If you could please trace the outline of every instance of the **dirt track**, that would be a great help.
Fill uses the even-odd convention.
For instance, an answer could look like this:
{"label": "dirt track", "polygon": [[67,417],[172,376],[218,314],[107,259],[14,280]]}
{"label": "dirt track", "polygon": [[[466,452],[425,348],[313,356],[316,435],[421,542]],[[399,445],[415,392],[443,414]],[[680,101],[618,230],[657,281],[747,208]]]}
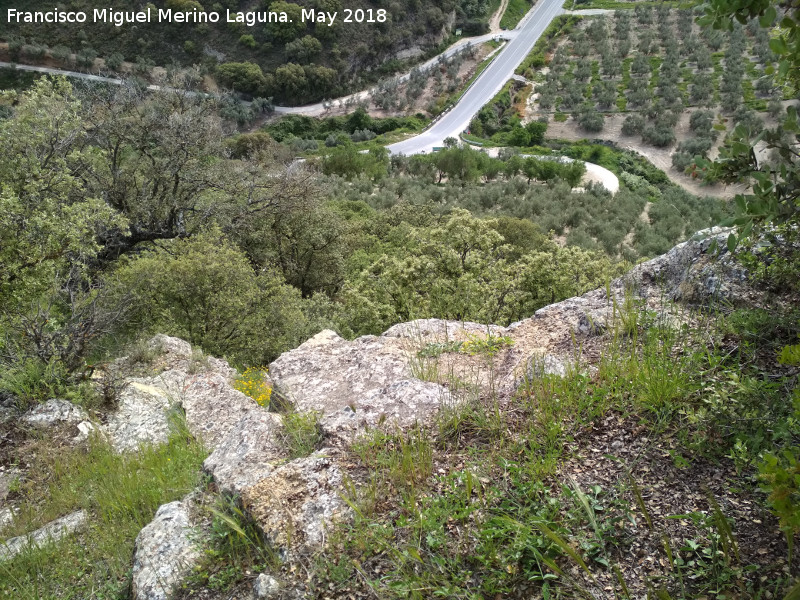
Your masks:
{"label": "dirt track", "polygon": [[[604,129],[597,134],[588,134],[582,131],[572,119],[562,122],[550,121],[547,133],[549,137],[570,140],[582,140],[588,137],[614,142],[621,148],[633,151],[646,158],[665,173],[673,182],[695,195],[731,198],[745,190],[744,185],[728,186],[717,184],[712,186],[702,184],[672,167],[671,156],[679,142],[689,137],[689,120],[691,112],[687,111],[682,114],[675,130],[677,141],[675,145],[664,148],[659,148],[643,143],[638,136],[629,136],[622,134],[621,127],[626,114],[607,114]],[[712,157],[716,155],[716,148],[724,136],[722,132],[711,152]]]}

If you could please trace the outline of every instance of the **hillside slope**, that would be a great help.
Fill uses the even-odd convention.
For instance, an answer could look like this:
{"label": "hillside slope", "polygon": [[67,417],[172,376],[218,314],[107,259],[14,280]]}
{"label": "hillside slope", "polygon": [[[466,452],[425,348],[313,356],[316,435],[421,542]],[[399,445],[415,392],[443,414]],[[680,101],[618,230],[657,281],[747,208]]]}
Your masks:
{"label": "hillside slope", "polygon": [[[429,54],[459,26],[475,34],[487,29],[489,1],[462,3],[448,0],[422,6],[415,0],[398,0],[388,3],[377,0],[360,0],[343,5],[339,0],[254,3],[248,0],[228,0],[200,7],[220,15],[218,23],[127,23],[119,27],[112,23],[57,24],[9,23],[4,18],[0,25],[0,41],[10,42],[10,59],[38,64],[47,58],[68,67],[119,69],[121,59],[134,64],[137,71],[158,67],[201,65],[213,74],[217,64],[247,62],[258,66],[264,76],[248,72],[248,81],[238,86],[241,91],[282,101],[303,103],[344,95],[348,90],[359,89],[401,68],[408,61]],[[264,13],[269,10],[286,12],[293,23],[248,24],[226,22],[228,12],[251,11]],[[164,8],[191,10],[198,2],[159,1],[145,5],[137,0],[124,0],[113,7],[117,11],[137,11],[150,7],[153,14]],[[91,22],[96,4],[85,0],[70,0],[58,6],[63,11],[87,11]],[[303,9],[338,14],[333,22],[300,20]],[[51,4],[35,0],[23,0],[14,7],[19,11],[53,10]],[[344,22],[350,9],[351,22]]]}
{"label": "hillside slope", "polygon": [[[636,598],[658,589],[665,598],[698,598],[710,591],[741,591],[741,598],[776,597],[791,580],[784,538],[753,478],[759,442],[770,448],[762,430],[742,418],[755,404],[772,424],[787,411],[786,387],[795,384],[796,374],[776,366],[771,347],[797,332],[791,321],[768,320],[759,307],[771,304],[775,320],[787,301],[749,285],[751,277],[732,255],[713,250],[728,234],[722,230],[703,240],[684,243],[602,288],[544,308],[507,328],[433,319],[397,324],[382,335],[346,340],[326,330],[271,363],[266,396],[254,393],[264,380],[237,376],[224,362],[202,356],[181,340],[158,335],[142,350],[109,366],[121,384],[117,407],[95,426],[119,451],[128,452],[138,443],[175,444],[169,433],[177,405],[184,415],[183,434],[205,445],[207,482],[183,499],[164,504],[136,539],[131,596],[137,600],[172,598],[299,598],[406,597],[407,590],[421,587],[449,597],[538,596],[613,598],[622,592]],[[6,564],[13,589],[21,593],[36,570],[23,554]],[[27,492],[10,497],[18,515],[4,531],[21,532],[42,524],[26,512]],[[3,426],[18,440],[31,416]],[[738,306],[729,317],[694,309]],[[767,327],[774,339],[751,344]]]}

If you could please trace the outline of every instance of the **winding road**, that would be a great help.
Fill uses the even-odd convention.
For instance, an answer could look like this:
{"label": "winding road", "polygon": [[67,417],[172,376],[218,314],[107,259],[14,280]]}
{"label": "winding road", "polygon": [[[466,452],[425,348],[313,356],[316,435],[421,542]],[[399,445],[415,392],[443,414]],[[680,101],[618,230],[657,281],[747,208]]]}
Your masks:
{"label": "winding road", "polygon": [[532,49],[536,42],[553,19],[563,12],[562,7],[563,0],[538,0],[537,4],[528,13],[515,31],[516,33],[492,62],[474,82],[454,107],[428,129],[419,135],[391,145],[387,147],[392,154],[404,154],[408,155],[429,152],[435,147],[441,146],[444,139],[451,137],[457,138],[468,126],[472,119],[484,105],[496,95],[513,75],[516,69]]}
{"label": "winding road", "polygon": [[[557,16],[569,12],[562,9],[563,0],[539,0],[514,30],[463,39],[449,48],[443,53],[416,67],[424,71],[436,65],[439,60],[449,57],[471,46],[493,39],[504,38],[509,42],[497,51],[497,56],[470,86],[455,105],[428,128],[420,134],[387,146],[390,153],[409,155],[431,152],[433,148],[442,146],[445,139],[449,137],[458,138],[481,108],[494,97],[514,74],[516,69],[529,53],[552,20]],[[119,85],[123,84],[123,79],[44,67],[0,62],[0,66]],[[587,169],[594,174],[595,180],[614,193],[620,188],[617,177],[605,168],[587,163]],[[294,114],[319,115],[325,113],[326,107],[323,103],[294,107],[274,107],[277,114]],[[365,91],[335,100],[332,104],[341,105],[350,100],[369,98],[369,92]],[[606,10],[568,11],[585,15],[606,13]],[[399,83],[409,79],[410,72],[395,78]],[[147,89],[160,90],[158,85],[149,85]]]}

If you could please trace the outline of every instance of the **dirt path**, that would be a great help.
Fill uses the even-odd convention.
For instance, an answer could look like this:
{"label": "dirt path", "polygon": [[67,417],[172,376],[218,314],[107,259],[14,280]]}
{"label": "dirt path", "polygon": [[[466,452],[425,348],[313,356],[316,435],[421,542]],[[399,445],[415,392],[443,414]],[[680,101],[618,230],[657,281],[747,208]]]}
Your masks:
{"label": "dirt path", "polygon": [[[581,182],[581,186],[590,183],[600,184],[613,194],[616,194],[619,190],[619,180],[615,174],[609,170],[599,165],[583,161],[586,166],[586,172]],[[573,160],[566,157],[540,156],[534,155],[522,154],[521,157],[525,158],[531,156],[542,159],[548,160],[556,160],[560,162],[570,162]],[[484,151],[490,156],[496,159],[499,155],[501,148],[488,148]]]}
{"label": "dirt path", "polygon": [[491,33],[496,33],[501,31],[500,24],[501,19],[505,12],[508,5],[508,0],[502,0],[501,5],[493,16],[490,20],[489,25]]}
{"label": "dirt path", "polygon": [[[745,190],[744,185],[705,185],[680,172],[672,166],[671,156],[676,147],[659,148],[643,143],[638,136],[627,136],[622,133],[621,129],[625,114],[613,114],[606,117],[605,124],[602,132],[592,135],[581,131],[571,118],[565,122],[549,121],[547,137],[578,141],[591,137],[614,142],[620,148],[632,151],[646,158],[658,168],[664,171],[670,180],[687,191],[698,196],[710,196],[729,199]],[[688,136],[688,126],[690,111],[683,114],[676,128],[676,136],[679,142]],[[717,143],[722,140],[721,134]]]}

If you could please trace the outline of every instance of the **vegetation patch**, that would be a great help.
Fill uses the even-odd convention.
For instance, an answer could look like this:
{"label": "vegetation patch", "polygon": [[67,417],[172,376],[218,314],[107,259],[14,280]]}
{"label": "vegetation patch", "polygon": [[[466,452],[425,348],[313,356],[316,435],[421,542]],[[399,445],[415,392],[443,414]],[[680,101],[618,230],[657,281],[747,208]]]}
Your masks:
{"label": "vegetation patch", "polygon": [[500,27],[504,29],[515,29],[520,21],[531,8],[531,4],[530,0],[508,0],[508,4],[500,22]]}
{"label": "vegetation patch", "polygon": [[157,447],[144,447],[136,452],[123,455],[117,453],[104,441],[93,439],[87,449],[56,447],[48,439],[34,440],[17,447],[17,451],[27,453],[16,460],[28,465],[27,474],[15,493],[15,503],[21,508],[11,525],[3,528],[3,536],[9,537],[29,532],[54,519],[80,509],[89,512],[89,524],[86,530],[60,542],[26,551],[11,560],[0,563],[0,593],[13,598],[61,597],[102,598],[123,596],[130,585],[130,564],[136,534],[151,521],[159,505],[182,498],[197,485],[206,451],[189,433],[177,412],[173,421],[173,432],[167,444]]}

